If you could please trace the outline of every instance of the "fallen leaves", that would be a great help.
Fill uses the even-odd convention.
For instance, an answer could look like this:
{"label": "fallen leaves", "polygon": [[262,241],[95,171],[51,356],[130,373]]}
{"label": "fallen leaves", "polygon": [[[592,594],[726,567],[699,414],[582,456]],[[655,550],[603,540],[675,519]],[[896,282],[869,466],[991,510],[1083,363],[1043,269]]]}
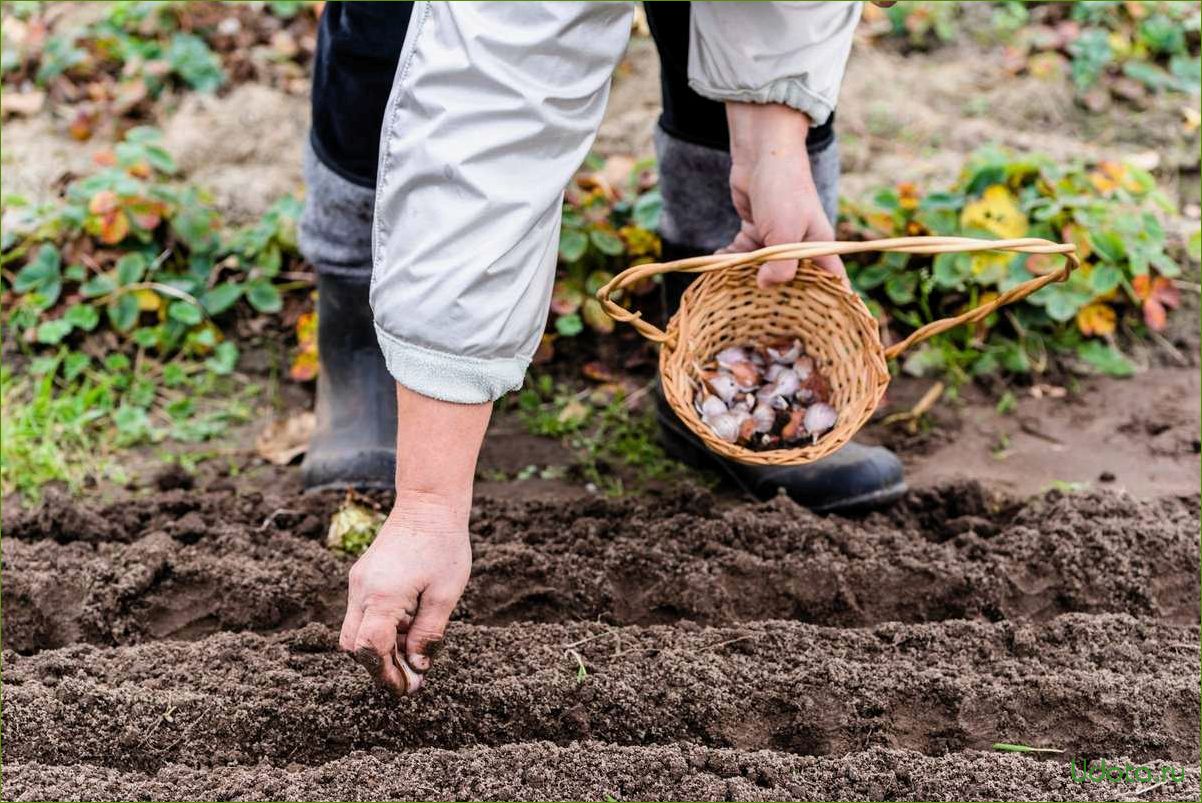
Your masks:
{"label": "fallen leaves", "polygon": [[332,516],[327,534],[327,547],[355,556],[363,553],[370,545],[386,518],[384,514],[355,501],[353,494],[349,494],[337,512]]}
{"label": "fallen leaves", "polygon": [[311,381],[316,378],[319,372],[319,357],[317,337],[318,321],[316,310],[298,315],[295,329],[298,343],[296,352],[291,363],[289,374],[292,380],[300,382]]}
{"label": "fallen leaves", "polygon": [[46,98],[46,92],[34,89],[22,92],[14,91],[6,91],[0,94],[0,116],[7,117],[12,115],[28,117],[36,114],[43,108]]}
{"label": "fallen leaves", "polygon": [[1103,161],[1089,175],[1090,182],[1097,191],[1105,195],[1110,194],[1120,187],[1133,191],[1139,189],[1139,184],[1131,174],[1125,164],[1111,161]]}
{"label": "fallen leaves", "polygon": [[316,418],[312,412],[305,411],[284,419],[273,419],[255,440],[255,447],[257,454],[275,465],[287,465],[305,452],[316,425]]}

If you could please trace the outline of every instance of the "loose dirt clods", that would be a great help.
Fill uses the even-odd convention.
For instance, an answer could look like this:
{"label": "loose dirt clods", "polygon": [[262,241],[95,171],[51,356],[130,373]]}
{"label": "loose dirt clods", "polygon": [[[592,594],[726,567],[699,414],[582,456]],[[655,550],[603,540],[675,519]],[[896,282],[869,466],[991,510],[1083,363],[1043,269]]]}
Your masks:
{"label": "loose dirt clods", "polygon": [[[647,502],[480,502],[473,513],[475,573],[427,684],[418,697],[394,701],[336,646],[345,572],[352,560],[325,547],[325,526],[341,495],[291,496],[217,490],[169,491],[107,507],[51,497],[40,509],[4,513],[5,799],[502,797],[509,798],[882,799],[1114,799],[1114,787],[1071,781],[1068,757],[1189,769],[1166,799],[1197,799],[1198,499],[1143,501],[1117,494],[1049,494],[1022,504],[994,498],[974,484],[916,492],[894,510],[857,519],[815,516],[783,499],[762,505],[733,505],[689,490]],[[992,750],[996,742],[1063,748],[1061,756],[1003,755]]]}

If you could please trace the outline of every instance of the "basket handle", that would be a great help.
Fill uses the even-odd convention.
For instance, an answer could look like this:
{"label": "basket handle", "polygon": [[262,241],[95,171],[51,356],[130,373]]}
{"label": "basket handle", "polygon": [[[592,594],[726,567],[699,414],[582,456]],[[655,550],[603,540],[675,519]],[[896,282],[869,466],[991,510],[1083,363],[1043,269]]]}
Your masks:
{"label": "basket handle", "polygon": [[809,259],[824,256],[879,251],[921,254],[939,254],[995,250],[1034,254],[1065,254],[1065,264],[1058,270],[1034,277],[1001,294],[995,299],[962,314],[928,323],[885,351],[886,359],[892,359],[913,345],[962,324],[979,321],[1005,305],[1022,299],[1054,281],[1063,281],[1080,265],[1074,245],[1057,243],[1039,238],[992,240],[946,236],[896,238],[857,242],[815,242],[786,244],[766,247],[752,252],[701,256],[664,263],[646,263],[633,266],[620,273],[596,291],[596,296],[606,313],[616,320],[630,324],[642,335],[653,342],[664,343],[669,337],[664,331],[643,319],[641,313],[626,310],[610,298],[615,292],[652,276],[672,272],[705,273],[736,267],[756,266],[772,260]]}

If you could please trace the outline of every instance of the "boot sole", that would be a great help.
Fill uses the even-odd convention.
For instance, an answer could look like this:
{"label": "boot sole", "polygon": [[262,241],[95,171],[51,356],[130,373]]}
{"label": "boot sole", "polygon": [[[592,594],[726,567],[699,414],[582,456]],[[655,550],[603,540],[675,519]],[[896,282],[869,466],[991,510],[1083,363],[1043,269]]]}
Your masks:
{"label": "boot sole", "polygon": [[362,451],[337,453],[333,455],[324,454],[317,466],[312,463],[302,463],[302,481],[305,492],[319,491],[335,489],[378,490],[387,490],[395,488],[395,455],[391,450],[367,449]]}

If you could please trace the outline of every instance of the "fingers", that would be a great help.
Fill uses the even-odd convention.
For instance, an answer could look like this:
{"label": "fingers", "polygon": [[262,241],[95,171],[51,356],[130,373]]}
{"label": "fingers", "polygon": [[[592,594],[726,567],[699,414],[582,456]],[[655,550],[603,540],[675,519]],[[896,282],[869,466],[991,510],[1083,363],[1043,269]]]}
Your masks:
{"label": "fingers", "polygon": [[839,277],[846,288],[850,289],[850,283],[843,263],[841,259],[838,255],[829,255],[822,257],[818,257],[814,259],[815,264],[819,267],[832,273]]}
{"label": "fingers", "polygon": [[348,602],[348,607],[342,625],[339,638],[340,649],[349,653],[353,653],[355,646],[355,638],[363,617],[363,609],[352,596]]}
{"label": "fingers", "polygon": [[440,594],[427,590],[421,598],[417,612],[408,630],[405,641],[405,654],[410,665],[419,672],[429,671],[432,659],[441,646],[447,624],[457,601],[453,595]]}
{"label": "fingers", "polygon": [[[832,225],[821,210],[815,210],[807,227],[806,239],[812,241],[835,241],[835,233]],[[814,258],[814,263],[819,267],[839,277],[845,287],[852,289],[842,260],[838,255],[828,255]]]}
{"label": "fingers", "polygon": [[378,683],[399,696],[414,693],[420,685],[420,676],[406,669],[397,652],[398,632],[404,633],[413,618],[409,612],[414,606],[392,601],[387,605],[363,603],[361,595],[355,589],[356,583],[352,578],[350,598],[339,637],[340,648],[350,654]]}
{"label": "fingers", "polygon": [[363,665],[377,682],[399,696],[410,693],[410,683],[407,675],[394,659],[397,647],[398,619],[396,615],[370,609],[365,610],[353,642],[352,654],[356,661]]}
{"label": "fingers", "polygon": [[760,289],[765,289],[773,285],[786,283],[792,280],[795,276],[798,264],[797,260],[779,260],[763,263],[757,273],[757,284]]}

